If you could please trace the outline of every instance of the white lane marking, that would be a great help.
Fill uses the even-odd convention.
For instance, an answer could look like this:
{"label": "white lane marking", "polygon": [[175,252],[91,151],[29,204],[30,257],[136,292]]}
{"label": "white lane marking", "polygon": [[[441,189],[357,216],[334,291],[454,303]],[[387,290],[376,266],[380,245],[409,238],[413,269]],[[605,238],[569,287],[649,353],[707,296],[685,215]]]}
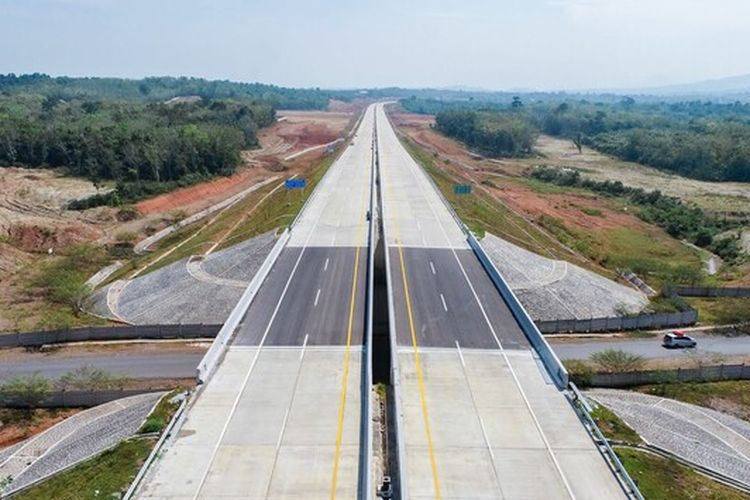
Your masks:
{"label": "white lane marking", "polygon": [[324,266],[324,272],[328,270],[327,269],[329,264],[329,258],[326,258]]}
{"label": "white lane marking", "polygon": [[429,264],[433,275],[436,275],[436,271],[434,265],[432,261],[430,261]]}
{"label": "white lane marking", "polygon": [[475,413],[477,416],[478,420],[486,446],[492,462],[498,487],[502,496],[504,497],[500,483],[500,479],[497,473],[497,468],[495,462],[495,456],[482,417],[478,408],[472,387],[466,369],[466,365],[459,342],[456,340],[455,342],[458,354],[461,362],[463,374]]}
{"label": "white lane marking", "polygon": [[[275,451],[274,461],[271,470],[274,471],[277,465],[279,452],[287,426],[290,412],[294,402],[302,368],[304,355],[309,335],[306,334],[301,348],[298,367],[296,372],[295,379],[289,404],[286,409],[277,441]],[[269,479],[266,489],[266,499],[270,491],[272,475]]]}
{"label": "white lane marking", "polygon": [[315,308],[318,304],[319,298],[320,296],[321,290],[320,287],[317,291],[314,301],[314,304]]}
{"label": "white lane marking", "polygon": [[[220,434],[212,451],[207,465],[202,474],[195,493],[192,500],[197,500],[205,483],[210,470],[215,460],[222,442],[225,436],[231,421],[235,414],[240,401],[249,381],[251,375],[260,355],[263,350],[264,344],[273,323],[280,309],[282,302],[285,297],[291,282],[313,235],[319,224],[324,210],[321,210],[315,219],[309,232],[301,248],[300,252],[287,280],[265,330],[258,345],[258,348],[252,362],[247,371]],[[331,201],[330,196],[323,201],[325,208]],[[310,200],[317,196],[317,188],[311,195]],[[306,216],[306,211],[303,211],[301,215]]]}
{"label": "white lane marking", "polygon": [[[572,499],[577,499],[566,476],[563,472],[560,464],[522,386],[514,368],[511,364],[509,358],[502,345],[480,299],[459,258],[455,248],[451,245],[451,241],[442,220],[437,214],[436,210],[426,190],[426,186],[419,182],[421,178],[435,195],[435,187],[430,185],[428,175],[407,152],[411,161],[407,163],[409,170],[417,184],[442,232],[446,242],[450,246],[455,259],[481,311],[485,321],[489,328],[508,367],[515,384],[520,394],[550,457],[562,481],[568,495]],[[447,210],[447,208],[438,195],[438,202]],[[390,125],[391,131],[395,137],[395,132]],[[451,218],[454,224],[457,223]]]}
{"label": "white lane marking", "polygon": [[440,296],[442,303],[442,305],[446,313],[448,310],[447,305],[443,294],[441,293],[440,292]]}

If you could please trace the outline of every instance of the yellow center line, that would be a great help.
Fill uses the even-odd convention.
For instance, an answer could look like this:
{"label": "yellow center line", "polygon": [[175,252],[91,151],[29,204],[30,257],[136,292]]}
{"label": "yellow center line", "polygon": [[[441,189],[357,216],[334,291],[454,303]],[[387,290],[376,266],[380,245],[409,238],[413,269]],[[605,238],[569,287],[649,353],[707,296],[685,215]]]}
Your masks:
{"label": "yellow center line", "polygon": [[[348,377],[350,366],[350,352],[353,326],[355,311],[359,264],[362,239],[367,224],[361,224],[357,236],[351,293],[344,362],[344,369],[338,416],[337,430],[332,479],[330,498],[335,500],[337,487],[338,473],[341,451],[346,401],[347,397]],[[364,215],[365,211],[367,196],[363,196],[362,210],[359,212]],[[369,397],[369,394],[364,396]]]}
{"label": "yellow center line", "polygon": [[[424,423],[430,463],[436,500],[441,500],[440,484],[438,474],[437,463],[434,451],[433,441],[427,405],[426,393],[423,373],[421,365],[420,355],[414,323],[410,294],[406,272],[406,268],[401,241],[400,230],[398,220],[395,216],[392,220],[396,235],[395,243],[398,250],[408,319],[411,337],[419,390],[420,394],[420,400]],[[385,178],[385,188],[390,201],[391,195],[391,186],[388,178]],[[383,170],[381,167],[381,177],[383,177]]]}

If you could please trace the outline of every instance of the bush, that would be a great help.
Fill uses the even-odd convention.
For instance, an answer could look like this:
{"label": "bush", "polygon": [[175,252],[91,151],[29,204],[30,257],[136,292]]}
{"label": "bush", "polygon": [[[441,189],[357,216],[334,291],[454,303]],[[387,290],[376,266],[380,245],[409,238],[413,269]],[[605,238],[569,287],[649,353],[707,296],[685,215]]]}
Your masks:
{"label": "bush", "polygon": [[30,408],[37,407],[49,394],[52,388],[50,381],[46,378],[36,372],[35,374],[28,376],[11,378],[0,386],[0,396],[11,399]]}
{"label": "bush", "polygon": [[634,354],[618,349],[606,349],[606,350],[594,353],[589,357],[593,362],[597,364],[600,369],[608,373],[616,373],[637,371],[643,367],[645,361],[642,356]]}
{"label": "bush", "polygon": [[572,360],[565,360],[563,363],[569,374],[570,380],[577,386],[582,388],[589,387],[595,374],[594,370],[587,364],[583,361],[574,359]]}
{"label": "bush", "polygon": [[115,375],[105,370],[88,366],[83,366],[68,372],[59,378],[56,384],[59,390],[98,390],[121,389],[130,380],[126,377]]}

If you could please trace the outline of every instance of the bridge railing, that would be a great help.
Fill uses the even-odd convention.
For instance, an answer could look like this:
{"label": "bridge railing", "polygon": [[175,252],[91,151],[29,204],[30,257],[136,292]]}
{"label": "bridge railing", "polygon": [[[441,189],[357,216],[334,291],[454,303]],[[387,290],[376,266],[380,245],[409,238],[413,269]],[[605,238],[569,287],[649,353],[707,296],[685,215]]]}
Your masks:
{"label": "bridge railing", "polygon": [[519,325],[542,360],[546,368],[559,388],[563,390],[567,388],[569,379],[568,373],[564,366],[552,349],[511,289],[483,248],[475,236],[469,230],[467,238],[468,242],[511,311]]}
{"label": "bridge railing", "polygon": [[288,228],[281,235],[246,289],[197,367],[197,378],[200,383],[206,383],[221,360],[230,342],[233,335],[239,326],[255,296],[265,280],[289,239],[290,235]]}

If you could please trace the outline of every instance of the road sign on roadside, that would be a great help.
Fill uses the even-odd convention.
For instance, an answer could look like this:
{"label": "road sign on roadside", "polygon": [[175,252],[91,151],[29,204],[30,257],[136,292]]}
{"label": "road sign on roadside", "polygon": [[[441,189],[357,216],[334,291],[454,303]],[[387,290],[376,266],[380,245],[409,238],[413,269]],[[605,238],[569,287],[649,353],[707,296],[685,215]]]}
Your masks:
{"label": "road sign on roadside", "polygon": [[459,195],[466,195],[471,194],[471,185],[465,184],[458,184],[454,185],[454,194]]}
{"label": "road sign on roadside", "polygon": [[306,186],[306,181],[303,179],[287,179],[285,182],[285,187],[288,189],[304,189]]}

